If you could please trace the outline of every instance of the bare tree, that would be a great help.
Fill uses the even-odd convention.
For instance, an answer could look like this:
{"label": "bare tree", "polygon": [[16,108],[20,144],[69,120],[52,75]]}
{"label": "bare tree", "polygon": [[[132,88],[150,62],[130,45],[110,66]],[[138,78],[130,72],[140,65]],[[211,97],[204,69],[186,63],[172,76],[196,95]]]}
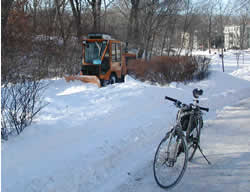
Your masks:
{"label": "bare tree", "polygon": [[247,32],[247,25],[249,24],[250,18],[250,12],[249,14],[250,8],[250,1],[249,4],[246,6],[245,6],[241,9],[239,18],[240,20],[240,39],[239,37],[240,43],[240,49],[242,49],[246,48]]}
{"label": "bare tree", "polygon": [[103,0],[104,6],[104,11],[103,18],[104,16],[103,23],[103,30],[106,31],[106,27],[107,13],[107,9],[116,1],[114,0]]}
{"label": "bare tree", "polygon": [[89,4],[91,7],[91,11],[93,18],[93,25],[92,30],[95,32],[100,32],[101,28],[101,10],[102,0],[87,0]]}
{"label": "bare tree", "polygon": [[229,0],[225,3],[221,1],[218,1],[217,6],[218,4],[219,21],[218,20],[219,27],[219,31],[218,29],[221,39],[222,37],[221,46],[221,53],[222,65],[222,69],[223,73],[225,71],[224,64],[224,27],[227,22],[228,22],[229,16],[231,16],[233,9],[232,5],[233,5],[231,0]]}
{"label": "bare tree", "polygon": [[[66,47],[67,41],[69,39],[70,35],[70,30],[72,26],[72,20],[68,17],[67,19],[65,16],[65,11],[67,4],[67,0],[55,0],[56,12],[56,18],[58,21],[59,26],[58,26],[60,34],[63,40],[64,48]],[[67,14],[66,16],[68,16]]]}
{"label": "bare tree", "polygon": [[[1,3],[1,24],[2,38],[1,36],[2,41],[2,45],[3,47],[6,43],[6,27],[9,15],[9,13],[13,4],[14,0],[2,0]],[[3,52],[3,49],[2,50]]]}
{"label": "bare tree", "polygon": [[[191,35],[192,35],[191,31],[192,29],[190,28],[195,18],[196,12],[197,12],[197,8],[194,5],[191,0],[188,0],[184,2],[183,10],[184,14],[184,17],[182,25],[182,30],[181,30],[183,35],[181,37],[181,44],[178,55],[180,55],[183,49],[185,42],[185,41],[189,41],[187,43],[189,48],[192,48],[192,43],[194,43],[190,40],[192,39]],[[187,55],[189,51],[187,51],[186,53]]]}
{"label": "bare tree", "polygon": [[239,5],[235,8],[238,10],[239,10],[245,7],[245,6],[249,6],[250,4],[250,0],[238,0],[237,2],[236,0],[236,5]]}
{"label": "bare tree", "polygon": [[10,10],[14,1],[15,0],[2,0],[1,3],[1,9],[2,7],[1,12],[2,10],[1,15],[1,24],[2,30],[3,32],[5,28],[7,23]]}
{"label": "bare tree", "polygon": [[177,27],[177,20],[178,20],[177,16],[177,12],[172,13],[174,14],[170,14],[170,15],[166,21],[166,25],[164,35],[162,37],[161,51],[160,55],[162,56],[165,48],[167,49],[167,55],[169,56],[171,52],[171,48],[173,43],[175,40],[175,31],[177,30],[176,25]]}
{"label": "bare tree", "polygon": [[205,4],[202,7],[203,11],[205,16],[206,22],[205,22],[207,26],[207,31],[208,45],[209,53],[211,53],[212,36],[213,28],[213,21],[214,15],[216,10],[217,0],[207,0],[206,2],[205,0]]}
{"label": "bare tree", "polygon": [[37,20],[39,9],[40,5],[41,7],[42,0],[31,0],[33,1],[29,1],[28,4],[30,11],[32,15],[33,25],[33,32],[36,33],[38,22],[37,24]]}
{"label": "bare tree", "polygon": [[82,4],[82,0],[69,0],[72,10],[74,18],[75,24],[75,26],[77,30],[77,36],[79,40],[81,39],[82,31],[81,22],[81,18]]}
{"label": "bare tree", "polygon": [[139,23],[138,19],[139,10],[140,0],[130,0],[130,5],[131,7],[129,17],[128,24],[127,37],[127,41],[133,40],[131,41],[137,41],[138,44],[139,30]]}
{"label": "bare tree", "polygon": [[182,1],[168,0],[159,2],[159,1],[148,0],[143,3],[141,9],[141,13],[140,18],[141,16],[140,24],[141,32],[140,36],[142,37],[142,46],[144,50],[145,54],[145,58],[148,59],[148,52],[153,49],[154,42],[156,34],[160,34],[160,33],[165,26],[165,22],[170,15],[171,15],[173,10],[177,8]]}

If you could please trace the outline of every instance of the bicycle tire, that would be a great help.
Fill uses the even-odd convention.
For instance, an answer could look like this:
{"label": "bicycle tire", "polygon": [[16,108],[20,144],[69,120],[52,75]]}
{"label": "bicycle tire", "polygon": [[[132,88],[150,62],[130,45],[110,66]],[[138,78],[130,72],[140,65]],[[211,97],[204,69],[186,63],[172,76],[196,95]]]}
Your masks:
{"label": "bicycle tire", "polygon": [[[153,166],[154,178],[156,182],[161,188],[168,189],[173,187],[179,183],[182,178],[187,167],[188,157],[188,152],[187,147],[186,140],[182,132],[177,131],[176,133],[172,134],[171,133],[173,132],[169,131],[166,135],[161,141],[156,150],[154,160]],[[181,154],[177,157],[177,160],[172,167],[168,164],[169,162],[167,159],[168,152],[166,152],[166,147],[167,149],[168,143],[173,139],[179,141],[178,148],[178,150],[181,145],[183,148],[183,153],[179,153]],[[176,178],[173,178],[173,174],[176,175]],[[161,165],[158,169],[158,164],[162,164]],[[179,167],[179,172],[175,173],[178,169]],[[171,144],[173,147],[173,145],[170,142],[170,146],[171,148]],[[160,162],[163,160],[165,162]],[[161,175],[162,173],[163,171],[163,175]]]}

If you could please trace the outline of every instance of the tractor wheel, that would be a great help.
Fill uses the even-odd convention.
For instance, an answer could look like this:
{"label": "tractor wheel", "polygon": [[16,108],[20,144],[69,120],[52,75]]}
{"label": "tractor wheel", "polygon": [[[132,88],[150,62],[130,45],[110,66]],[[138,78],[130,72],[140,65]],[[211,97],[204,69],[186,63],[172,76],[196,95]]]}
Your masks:
{"label": "tractor wheel", "polygon": [[110,80],[102,80],[101,82],[101,86],[104,87],[105,87],[110,84]]}
{"label": "tractor wheel", "polygon": [[121,75],[121,77],[119,81],[120,82],[122,83],[125,82],[125,76],[123,75]]}
{"label": "tractor wheel", "polygon": [[117,78],[115,74],[111,74],[110,79],[110,84],[118,83],[117,82]]}

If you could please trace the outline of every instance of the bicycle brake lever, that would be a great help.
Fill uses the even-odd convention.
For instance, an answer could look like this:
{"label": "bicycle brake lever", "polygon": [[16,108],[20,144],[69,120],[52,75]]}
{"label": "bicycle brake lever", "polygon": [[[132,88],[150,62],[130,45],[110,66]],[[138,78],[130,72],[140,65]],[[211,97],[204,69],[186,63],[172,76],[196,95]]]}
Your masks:
{"label": "bicycle brake lever", "polygon": [[177,100],[175,103],[175,104],[177,107],[181,107],[182,102],[181,104],[181,102]]}

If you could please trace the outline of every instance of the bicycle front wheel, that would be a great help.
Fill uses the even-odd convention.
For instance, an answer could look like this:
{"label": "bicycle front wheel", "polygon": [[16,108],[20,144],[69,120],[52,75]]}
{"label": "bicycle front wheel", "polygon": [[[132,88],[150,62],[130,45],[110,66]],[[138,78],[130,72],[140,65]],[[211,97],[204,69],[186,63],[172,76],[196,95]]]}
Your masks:
{"label": "bicycle front wheel", "polygon": [[188,152],[185,138],[184,137],[180,132],[172,133],[174,132],[168,132],[166,136],[163,138],[158,147],[155,154],[153,166],[154,177],[156,182],[161,188],[165,188],[165,189],[173,187],[177,184],[178,184],[181,179],[183,176],[187,166],[188,158]]}

